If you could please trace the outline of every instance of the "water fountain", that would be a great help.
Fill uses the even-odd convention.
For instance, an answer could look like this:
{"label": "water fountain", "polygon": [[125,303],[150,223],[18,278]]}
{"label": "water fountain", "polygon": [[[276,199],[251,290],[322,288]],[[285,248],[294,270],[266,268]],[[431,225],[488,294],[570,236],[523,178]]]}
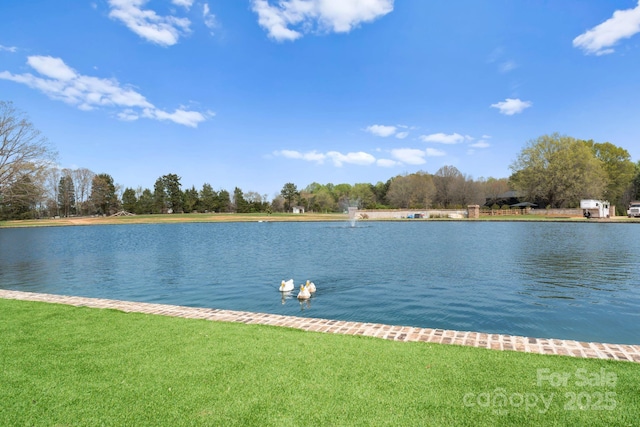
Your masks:
{"label": "water fountain", "polygon": [[355,227],[356,225],[357,219],[356,215],[358,208],[356,207],[349,207],[348,210],[349,220],[351,227]]}

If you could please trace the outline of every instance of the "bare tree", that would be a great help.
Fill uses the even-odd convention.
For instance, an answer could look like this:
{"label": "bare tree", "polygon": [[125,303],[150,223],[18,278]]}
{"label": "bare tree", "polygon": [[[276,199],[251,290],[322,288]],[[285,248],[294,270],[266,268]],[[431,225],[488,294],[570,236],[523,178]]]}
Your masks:
{"label": "bare tree", "polygon": [[432,199],[436,191],[433,182],[432,176],[424,172],[418,172],[409,175],[397,176],[392,179],[387,192],[387,200],[392,206],[400,208],[415,208],[420,209],[430,207]]}
{"label": "bare tree", "polygon": [[0,101],[0,203],[10,203],[12,198],[16,196],[12,191],[8,191],[17,182],[22,180],[26,177],[34,177],[40,174],[53,163],[55,154],[48,145],[47,141],[26,117],[23,113],[15,109],[11,102]]}
{"label": "bare tree", "polygon": [[416,208],[427,208],[431,207],[432,201],[436,192],[436,189],[431,175],[425,172],[418,172],[410,175],[413,189],[413,203]]}
{"label": "bare tree", "polygon": [[447,165],[440,168],[434,175],[434,182],[436,189],[436,203],[444,208],[448,208],[455,203],[455,186],[463,177],[461,172],[454,166]]}
{"label": "bare tree", "polygon": [[273,211],[278,212],[284,212],[285,210],[285,198],[281,195],[280,194],[276,194],[273,199],[271,205],[272,203],[272,207]]}
{"label": "bare tree", "polygon": [[490,176],[487,180],[482,183],[489,205],[497,204],[503,197],[504,194],[510,190],[507,178],[503,178],[497,179]]}
{"label": "bare tree", "polygon": [[482,181],[474,181],[471,176],[463,174],[455,179],[453,187],[453,204],[457,207],[462,208],[472,204],[482,205],[486,202],[486,198]]}
{"label": "bare tree", "polygon": [[398,208],[425,209],[431,207],[431,202],[436,191],[431,175],[425,172],[417,172],[409,175],[398,175],[392,179],[387,192],[387,201],[394,207]]}
{"label": "bare tree", "polygon": [[262,196],[258,193],[254,191],[249,191],[244,194],[244,197],[247,202],[257,204],[262,203]]}
{"label": "bare tree", "polygon": [[46,187],[48,190],[48,195],[46,204],[50,215],[54,216],[58,216],[59,214],[58,200],[59,196],[59,182],[62,175],[61,170],[57,167],[52,167],[47,170],[45,175]]}
{"label": "bare tree", "polygon": [[86,168],[80,168],[72,171],[72,174],[75,186],[76,196],[76,203],[78,207],[78,215],[85,215],[89,213],[88,199],[91,193],[91,185],[95,173]]}
{"label": "bare tree", "polygon": [[412,192],[412,186],[408,175],[397,176],[392,179],[387,194],[387,200],[393,207],[400,208],[409,208],[411,202]]}

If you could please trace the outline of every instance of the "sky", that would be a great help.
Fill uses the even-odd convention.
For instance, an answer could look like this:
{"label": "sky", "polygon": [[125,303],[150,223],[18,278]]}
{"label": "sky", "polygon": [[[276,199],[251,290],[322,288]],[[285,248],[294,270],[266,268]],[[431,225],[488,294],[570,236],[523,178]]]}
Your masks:
{"label": "sky", "polygon": [[24,113],[58,153],[58,166],[109,174],[124,188],[152,188],[158,176],[177,173],[184,189],[210,184],[216,190],[254,192],[272,198],[290,181],[302,190],[312,183],[329,184],[382,183],[395,176],[419,171],[433,173],[443,166],[452,165],[471,178],[508,178],[511,165],[528,142],[552,133],[614,144],[627,149],[635,163],[640,158],[640,2],[636,0],[458,0],[454,1],[412,0],[6,0],[0,2],[0,98]]}

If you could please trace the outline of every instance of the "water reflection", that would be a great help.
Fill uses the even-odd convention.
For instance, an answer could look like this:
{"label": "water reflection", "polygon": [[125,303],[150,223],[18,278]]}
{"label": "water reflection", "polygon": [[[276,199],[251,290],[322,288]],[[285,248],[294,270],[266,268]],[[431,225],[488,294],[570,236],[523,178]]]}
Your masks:
{"label": "water reflection", "polygon": [[629,268],[635,261],[636,256],[631,256],[627,253],[621,253],[612,247],[606,249],[592,248],[585,248],[583,243],[576,243],[575,239],[571,239],[568,244],[555,245],[551,248],[540,247],[531,249],[518,261],[516,274],[524,279],[522,283],[524,294],[540,298],[555,298],[579,300],[583,303],[597,303],[607,298],[603,293],[608,293],[612,294],[625,292],[633,282],[634,270]]}
{"label": "water reflection", "polygon": [[287,301],[288,300],[293,298],[292,291],[289,291],[285,292],[281,292],[281,304],[284,305]]}
{"label": "water reflection", "polygon": [[301,311],[303,311],[311,308],[311,299],[307,299],[305,300],[299,300],[300,310]]}

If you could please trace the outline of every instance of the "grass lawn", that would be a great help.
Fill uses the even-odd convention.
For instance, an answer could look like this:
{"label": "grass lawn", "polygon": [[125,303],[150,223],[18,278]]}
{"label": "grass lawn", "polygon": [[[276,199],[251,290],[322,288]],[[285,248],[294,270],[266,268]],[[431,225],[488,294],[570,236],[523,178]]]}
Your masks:
{"label": "grass lawn", "polygon": [[501,425],[637,425],[640,415],[640,365],[634,363],[494,351],[460,346],[397,342],[365,337],[323,334],[276,327],[204,321],[43,303],[0,299],[0,426],[45,425],[150,425],[292,426]]}
{"label": "grass lawn", "polygon": [[[100,217],[75,217],[51,219],[0,221],[0,227],[25,227],[89,225],[157,223],[215,222],[255,222],[259,221],[280,222],[299,222],[334,221],[345,222],[349,220],[348,215],[337,213],[308,213],[302,214],[280,213],[266,214],[268,213],[241,214],[215,213],[211,214],[193,213],[189,214],[168,214]],[[410,219],[385,218],[366,220],[357,220],[361,222],[392,221],[419,222],[448,221],[528,221],[567,222],[605,222],[640,223],[640,219],[623,217],[616,217],[611,219],[601,220],[594,219],[588,220],[582,217],[550,217],[539,215],[507,215],[503,216],[482,216],[478,219],[462,219],[434,218],[417,220]]]}
{"label": "grass lawn", "polygon": [[193,213],[189,214],[164,214],[127,216],[89,217],[49,218],[33,220],[20,220],[0,221],[0,227],[29,227],[52,226],[88,225],[123,224],[156,223],[214,222],[253,222],[262,221],[281,222],[286,221],[290,222],[329,221],[348,221],[348,216],[344,214],[330,213],[326,214],[316,213],[295,214],[289,213],[275,213],[271,214],[263,213],[242,214],[230,213]]}

